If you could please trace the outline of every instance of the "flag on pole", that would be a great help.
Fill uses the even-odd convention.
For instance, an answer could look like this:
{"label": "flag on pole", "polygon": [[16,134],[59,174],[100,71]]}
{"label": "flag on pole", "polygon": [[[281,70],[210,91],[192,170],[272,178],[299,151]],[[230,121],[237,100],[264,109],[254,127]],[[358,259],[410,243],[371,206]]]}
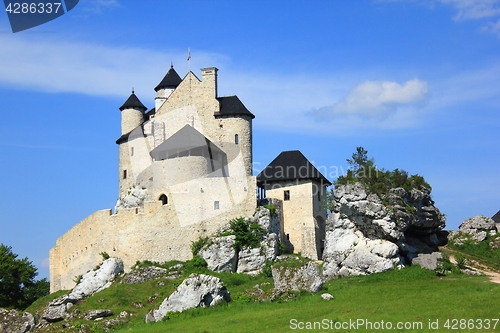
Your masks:
{"label": "flag on pole", "polygon": [[187,60],[190,61],[191,57],[190,52],[190,48],[188,48],[188,55]]}

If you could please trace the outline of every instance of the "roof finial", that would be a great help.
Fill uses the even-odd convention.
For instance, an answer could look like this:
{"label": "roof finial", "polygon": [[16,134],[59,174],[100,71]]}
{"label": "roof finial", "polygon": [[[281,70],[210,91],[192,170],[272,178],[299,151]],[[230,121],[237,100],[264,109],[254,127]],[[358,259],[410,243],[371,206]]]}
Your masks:
{"label": "roof finial", "polygon": [[173,61],[171,61],[171,68],[173,68]]}
{"label": "roof finial", "polygon": [[134,87],[132,87],[132,94],[134,94]]}

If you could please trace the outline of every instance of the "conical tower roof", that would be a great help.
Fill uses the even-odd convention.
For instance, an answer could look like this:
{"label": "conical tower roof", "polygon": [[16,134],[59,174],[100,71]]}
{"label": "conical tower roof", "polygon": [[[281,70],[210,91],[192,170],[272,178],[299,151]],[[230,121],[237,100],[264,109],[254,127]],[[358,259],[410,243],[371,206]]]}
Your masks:
{"label": "conical tower roof", "polygon": [[182,82],[182,80],[173,67],[173,65],[171,65],[171,67],[161,82],[156,86],[154,90],[157,91],[163,88],[174,89]]}
{"label": "conical tower roof", "polygon": [[142,109],[142,111],[148,110],[147,109],[141,102],[135,94],[133,90],[132,89],[132,93],[126,101],[119,109],[122,111],[125,109],[132,108],[137,108]]}

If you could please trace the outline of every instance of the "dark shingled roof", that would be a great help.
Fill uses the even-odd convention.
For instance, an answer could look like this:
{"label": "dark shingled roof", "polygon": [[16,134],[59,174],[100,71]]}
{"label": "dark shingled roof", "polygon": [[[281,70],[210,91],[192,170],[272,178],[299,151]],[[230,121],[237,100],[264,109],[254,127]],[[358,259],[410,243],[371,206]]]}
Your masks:
{"label": "dark shingled roof", "polygon": [[174,89],[182,82],[182,80],[178,74],[174,69],[173,64],[161,82],[156,86],[154,90],[157,91],[163,88]]}
{"label": "dark shingled roof", "polygon": [[154,116],[156,112],[156,108],[153,108],[151,109],[144,114],[144,121],[150,120],[149,119],[153,114]]}
{"label": "dark shingled roof", "polygon": [[122,111],[125,109],[130,108],[137,108],[142,109],[142,111],[148,110],[147,109],[141,102],[137,97],[134,92],[133,90],[132,93],[130,96],[126,101],[119,109]]}
{"label": "dark shingled roof", "polygon": [[492,218],[495,222],[496,223],[500,223],[500,211],[498,211]]}
{"label": "dark shingled roof", "polygon": [[250,116],[253,120],[255,117],[244,105],[237,96],[229,96],[227,97],[221,97],[217,98],[220,104],[220,111],[215,113],[214,112],[214,116],[227,116],[246,115]]}
{"label": "dark shingled roof", "polygon": [[301,152],[297,150],[285,151],[280,153],[265,169],[261,171],[257,177],[258,184],[261,185],[278,181],[282,181],[302,179],[309,179],[318,181],[328,186],[332,185],[307,159]]}

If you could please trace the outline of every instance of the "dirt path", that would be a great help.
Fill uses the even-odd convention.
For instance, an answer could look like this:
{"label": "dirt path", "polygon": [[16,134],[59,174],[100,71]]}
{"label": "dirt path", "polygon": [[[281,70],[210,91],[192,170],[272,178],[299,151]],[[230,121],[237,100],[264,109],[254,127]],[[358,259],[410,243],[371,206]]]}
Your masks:
{"label": "dirt path", "polygon": [[[500,284],[500,273],[498,272],[493,271],[487,267],[474,260],[472,260],[468,259],[469,262],[471,267],[475,270],[480,272],[485,275],[488,276],[491,282]],[[455,256],[454,255],[455,251],[449,248],[445,249],[450,252],[449,258],[452,263],[456,264]]]}

